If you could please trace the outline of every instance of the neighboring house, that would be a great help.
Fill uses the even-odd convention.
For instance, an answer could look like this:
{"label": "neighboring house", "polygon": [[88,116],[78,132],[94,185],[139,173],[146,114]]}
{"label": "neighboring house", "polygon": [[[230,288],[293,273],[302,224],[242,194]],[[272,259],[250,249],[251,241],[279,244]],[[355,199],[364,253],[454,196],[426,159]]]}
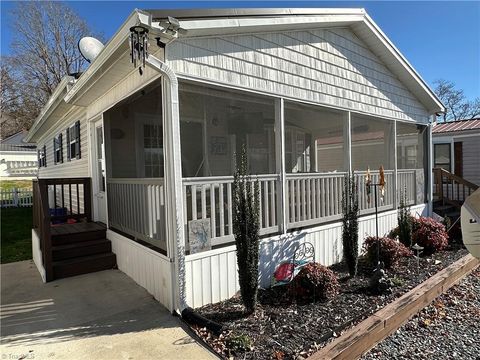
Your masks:
{"label": "neighboring house", "polygon": [[[80,78],[67,77],[62,81],[30,131],[29,139],[41,148],[36,213],[33,235],[35,261],[45,280],[113,266],[113,262],[170,310],[220,301],[233,295],[239,290],[232,222],[232,184],[236,161],[245,143],[251,172],[260,184],[260,219],[262,239],[260,249],[260,284],[267,287],[277,263],[290,258],[300,242],[309,241],[315,246],[316,261],[326,265],[341,261],[341,199],[345,174],[354,173],[360,186],[360,239],[375,232],[374,204],[365,193],[365,172],[370,169],[376,182],[380,165],[385,167],[386,195],[379,205],[379,232],[384,235],[396,225],[399,195],[404,189],[415,213],[428,213],[431,201],[430,145],[432,121],[445,108],[427,85],[363,9],[253,9],[249,10],[170,10],[134,11]],[[131,30],[139,34],[148,29],[149,56],[132,65],[130,47],[141,50],[142,45],[131,39]],[[79,234],[70,234],[88,228],[109,240],[108,244],[95,236],[104,252],[96,256]],[[106,225],[106,232],[92,223],[49,227],[50,220],[78,220],[83,217]]]}
{"label": "neighboring house", "polygon": [[480,186],[480,119],[465,120],[439,123],[433,127],[434,167],[440,167],[470,182]]}
{"label": "neighboring house", "polygon": [[0,141],[0,178],[12,180],[24,179],[27,180],[35,178],[37,174],[37,156],[36,145],[34,144],[23,142],[28,133],[27,131],[21,131]]}

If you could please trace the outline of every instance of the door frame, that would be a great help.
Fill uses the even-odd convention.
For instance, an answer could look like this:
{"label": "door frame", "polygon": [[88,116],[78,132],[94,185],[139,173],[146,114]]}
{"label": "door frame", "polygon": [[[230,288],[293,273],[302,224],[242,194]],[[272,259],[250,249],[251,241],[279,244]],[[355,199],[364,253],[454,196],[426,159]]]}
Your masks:
{"label": "door frame", "polygon": [[[105,164],[105,182],[107,179],[106,175],[107,171],[107,163],[105,157],[105,124],[103,114],[101,114],[91,119],[88,123],[89,125],[90,142],[89,146],[90,160],[90,173],[92,181],[92,200],[93,218],[95,221],[99,221],[98,215],[99,211],[98,207],[98,203],[95,197],[95,194],[99,193],[99,185],[97,181],[98,177],[97,157],[96,130],[100,123],[102,128],[103,142],[103,154],[102,154]],[[105,199],[105,223],[108,228],[108,203],[107,184],[105,184],[105,189],[104,193]]]}

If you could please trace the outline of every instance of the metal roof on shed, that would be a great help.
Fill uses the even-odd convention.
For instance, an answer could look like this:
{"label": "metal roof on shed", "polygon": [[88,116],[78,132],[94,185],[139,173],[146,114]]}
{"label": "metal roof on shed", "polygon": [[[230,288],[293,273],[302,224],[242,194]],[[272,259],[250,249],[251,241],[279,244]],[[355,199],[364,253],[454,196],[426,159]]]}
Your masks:
{"label": "metal roof on shed", "polygon": [[433,129],[433,133],[441,133],[461,131],[472,130],[476,130],[476,129],[480,130],[480,118],[475,119],[455,121],[442,123],[437,124]]}

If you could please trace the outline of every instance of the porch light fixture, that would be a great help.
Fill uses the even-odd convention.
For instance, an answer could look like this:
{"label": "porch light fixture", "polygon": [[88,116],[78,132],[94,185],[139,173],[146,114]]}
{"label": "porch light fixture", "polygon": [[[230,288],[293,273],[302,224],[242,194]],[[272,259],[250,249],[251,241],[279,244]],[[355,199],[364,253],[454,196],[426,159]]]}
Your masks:
{"label": "porch light fixture", "polygon": [[131,57],[131,61],[136,68],[138,61],[140,63],[139,70],[140,75],[144,74],[143,73],[143,68],[145,68],[145,62],[148,55],[148,29],[142,26],[136,26],[130,27],[130,41]]}

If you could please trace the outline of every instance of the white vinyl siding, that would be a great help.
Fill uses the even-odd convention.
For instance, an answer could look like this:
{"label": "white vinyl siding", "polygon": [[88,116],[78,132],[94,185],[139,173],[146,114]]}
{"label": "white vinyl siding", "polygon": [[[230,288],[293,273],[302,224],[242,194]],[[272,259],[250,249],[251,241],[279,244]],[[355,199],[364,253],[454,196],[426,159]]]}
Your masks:
{"label": "white vinyl siding", "polygon": [[332,28],[273,33],[255,34],[202,38],[180,38],[168,46],[167,56],[169,64],[178,75],[188,78],[209,80],[216,83],[263,92],[279,96],[332,106],[384,117],[423,122],[428,121],[428,112],[424,107],[374,54],[349,29],[339,28]]}
{"label": "white vinyl siding", "polygon": [[454,141],[462,141],[463,163],[463,178],[480,186],[480,161],[479,157],[480,151],[480,134],[477,136],[466,137],[460,138],[454,138]]}
{"label": "white vinyl siding", "polygon": [[[36,145],[41,146],[46,145],[47,167],[40,167],[38,177],[41,178],[67,178],[86,177],[90,176],[88,160],[89,156],[89,150],[87,123],[84,110],[80,109],[67,115],[64,119],[48,129],[38,141]],[[81,155],[81,159],[75,159],[67,160],[67,152],[66,129],[74,125],[76,121],[80,121],[80,135]],[[64,159],[63,163],[54,164],[54,156],[53,139],[62,133],[63,143],[63,151]]]}

